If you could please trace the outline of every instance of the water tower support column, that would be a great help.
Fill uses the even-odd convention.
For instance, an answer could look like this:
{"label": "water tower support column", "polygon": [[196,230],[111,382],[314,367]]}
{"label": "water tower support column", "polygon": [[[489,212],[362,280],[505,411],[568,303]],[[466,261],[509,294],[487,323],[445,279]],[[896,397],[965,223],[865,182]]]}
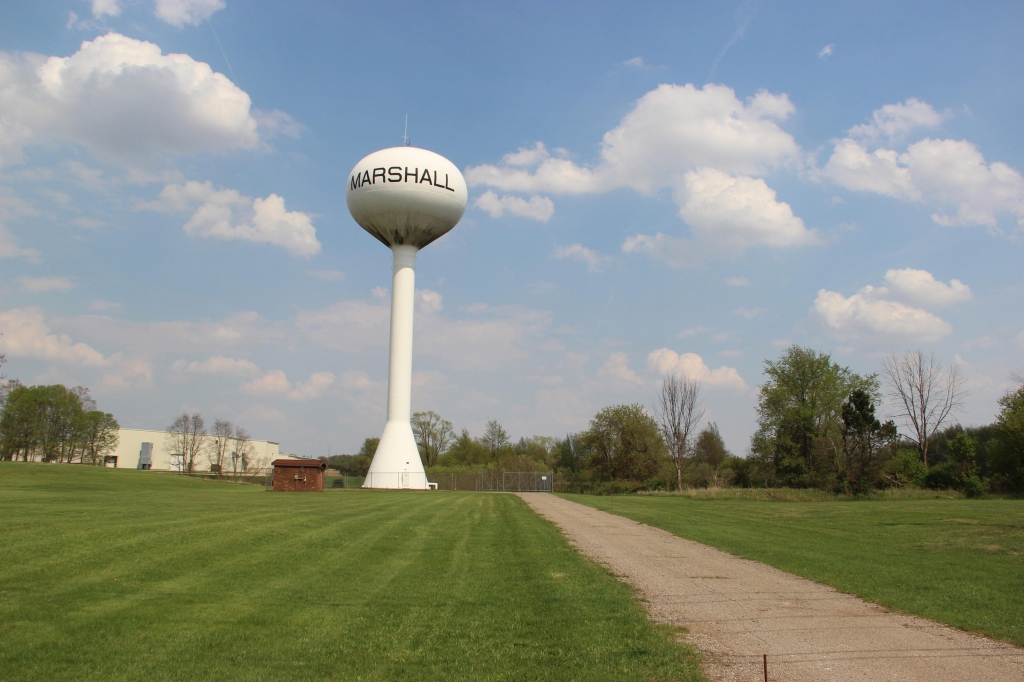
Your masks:
{"label": "water tower support column", "polygon": [[411,427],[411,394],[413,327],[415,296],[415,266],[418,247],[397,244],[393,249],[393,276],[387,422],[363,487],[384,488],[427,488],[426,477]]}

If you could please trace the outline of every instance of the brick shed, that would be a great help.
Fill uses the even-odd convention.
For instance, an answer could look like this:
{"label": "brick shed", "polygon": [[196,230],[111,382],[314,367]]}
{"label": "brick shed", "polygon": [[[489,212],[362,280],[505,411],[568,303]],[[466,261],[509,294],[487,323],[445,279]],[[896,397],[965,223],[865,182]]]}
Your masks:
{"label": "brick shed", "polygon": [[324,461],[313,460],[277,459],[273,461],[273,491],[300,492],[324,492],[324,474],[328,466]]}

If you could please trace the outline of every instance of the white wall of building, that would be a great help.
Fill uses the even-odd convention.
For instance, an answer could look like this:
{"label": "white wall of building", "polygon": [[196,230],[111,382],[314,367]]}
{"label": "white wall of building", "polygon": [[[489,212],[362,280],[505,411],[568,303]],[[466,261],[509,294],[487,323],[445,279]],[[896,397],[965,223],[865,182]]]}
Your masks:
{"label": "white wall of building", "polygon": [[[168,441],[168,433],[163,431],[121,428],[119,432],[119,445],[107,457],[116,457],[116,467],[134,469],[139,467],[139,458],[143,442],[153,443],[151,470],[172,471],[176,470],[172,459]],[[259,440],[250,441],[256,452],[256,465],[263,469],[271,469],[270,463],[279,456],[279,444],[275,442]],[[195,463],[195,471],[209,471],[210,465],[205,453],[200,454]],[[230,468],[230,459],[225,465],[226,470]]]}

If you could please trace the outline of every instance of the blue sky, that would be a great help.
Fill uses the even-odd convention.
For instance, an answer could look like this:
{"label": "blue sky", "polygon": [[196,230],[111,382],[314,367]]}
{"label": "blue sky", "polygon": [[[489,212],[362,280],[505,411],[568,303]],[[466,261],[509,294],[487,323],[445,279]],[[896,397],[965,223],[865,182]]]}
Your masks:
{"label": "blue sky", "polygon": [[970,391],[962,422],[989,423],[1012,372],[1023,366],[1024,138],[1018,129],[1024,102],[1024,9],[1017,3],[325,3],[272,3],[225,0],[99,0],[0,4],[0,347],[9,359],[3,371],[28,383],[84,384],[125,427],[163,428],[184,408],[235,421],[288,451],[311,455],[352,451],[384,427],[391,254],[351,220],[343,198],[346,174],[364,154],[400,143],[406,114],[412,143],[448,156],[470,184],[470,206],[460,226],[419,255],[413,408],[431,409],[478,435],[487,419],[499,419],[515,437],[578,431],[605,404],[653,401],[660,376],[671,371],[701,381],[708,413],[738,455],[747,451],[763,364],[792,342],[813,347],[861,373],[877,372],[886,353],[920,348],[962,366]]}

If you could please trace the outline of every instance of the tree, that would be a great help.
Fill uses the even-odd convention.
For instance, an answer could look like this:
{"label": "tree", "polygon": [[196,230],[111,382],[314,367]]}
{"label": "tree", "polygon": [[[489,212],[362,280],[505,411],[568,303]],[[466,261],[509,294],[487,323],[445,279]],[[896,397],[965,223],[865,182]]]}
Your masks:
{"label": "tree", "polygon": [[432,411],[414,413],[411,422],[413,431],[424,466],[429,467],[435,466],[439,457],[445,453],[455,439],[455,433],[451,423]]}
{"label": "tree", "polygon": [[510,444],[510,439],[508,434],[498,421],[490,419],[487,423],[484,434],[480,441],[488,448],[492,460],[496,460],[500,450],[506,447]]}
{"label": "tree", "polygon": [[96,410],[92,410],[84,413],[81,417],[78,428],[81,446],[79,461],[83,464],[103,465],[105,456],[117,447],[119,440],[119,425],[113,415]]}
{"label": "tree", "polygon": [[655,413],[666,447],[676,469],[678,491],[683,489],[683,472],[693,461],[691,440],[697,425],[703,417],[704,409],[698,409],[700,402],[700,383],[674,375],[668,375],[663,379],[655,407]]}
{"label": "tree", "polygon": [[[204,420],[199,412],[191,413],[184,411],[167,429],[166,447],[170,451],[172,458],[172,464],[180,473],[189,474],[194,473],[196,460],[206,447],[207,433]],[[180,458],[176,463],[174,458]]]}
{"label": "tree", "polygon": [[716,422],[711,422],[698,434],[694,447],[693,456],[694,460],[709,464],[713,469],[718,469],[730,455],[718,428]]}
{"label": "tree", "polygon": [[967,395],[964,379],[960,372],[959,365],[952,364],[947,373],[942,373],[942,367],[933,354],[925,356],[920,350],[901,354],[893,353],[883,361],[883,369],[892,399],[897,407],[899,417],[912,432],[926,468],[929,466],[929,446],[932,438],[950,416],[960,410]]}
{"label": "tree", "polygon": [[247,430],[236,424],[234,436],[234,449],[231,454],[232,468],[233,475],[236,480],[240,473],[260,473],[269,463],[259,453],[253,442]]}
{"label": "tree", "polygon": [[216,419],[211,435],[206,441],[206,451],[211,471],[215,472],[218,478],[222,477],[226,464],[232,458],[235,430],[231,421]]}
{"label": "tree", "polygon": [[996,421],[998,436],[998,444],[989,464],[999,487],[1008,492],[1024,490],[1024,384],[1006,394],[998,400],[1001,409]]}
{"label": "tree", "polygon": [[765,475],[777,477],[783,485],[805,486],[820,483],[823,468],[831,473],[833,459],[839,455],[842,404],[852,391],[861,389],[873,397],[878,393],[877,375],[863,377],[833,362],[828,354],[792,345],[775,361],[765,361],[765,373],[769,379],[760,387],[757,411],[758,429],[752,437],[751,452],[767,465]]}
{"label": "tree", "polygon": [[380,438],[370,437],[365,439],[358,453],[359,456],[363,456],[371,458],[374,456],[380,441]]}
{"label": "tree", "polygon": [[854,389],[842,407],[842,431],[843,457],[837,474],[844,477],[848,488],[852,486],[859,491],[866,488],[869,470],[877,464],[883,447],[896,441],[898,437],[896,426],[892,421],[882,423],[875,417],[875,405],[871,395],[863,389]]}
{"label": "tree", "polygon": [[591,464],[599,478],[603,480],[623,479],[641,481],[654,477],[658,473],[659,463],[666,455],[666,448],[657,423],[639,404],[611,406],[603,409],[590,421],[590,428],[583,436],[584,445],[591,453]]}

